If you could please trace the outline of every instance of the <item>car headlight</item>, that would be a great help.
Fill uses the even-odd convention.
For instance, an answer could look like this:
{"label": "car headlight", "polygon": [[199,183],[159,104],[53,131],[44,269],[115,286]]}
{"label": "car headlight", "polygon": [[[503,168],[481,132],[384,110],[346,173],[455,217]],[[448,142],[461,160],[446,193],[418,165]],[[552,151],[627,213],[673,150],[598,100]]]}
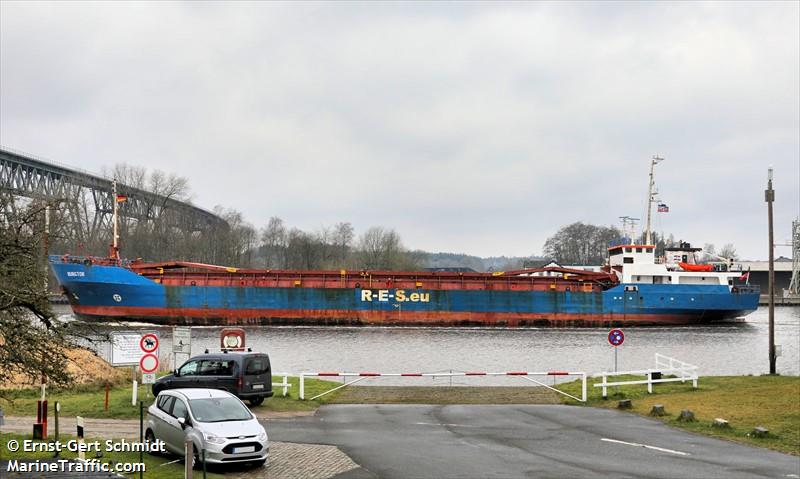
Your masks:
{"label": "car headlight", "polygon": [[207,442],[215,444],[222,444],[225,442],[225,438],[217,436],[213,434],[209,433],[203,433],[204,438]]}
{"label": "car headlight", "polygon": [[258,435],[258,439],[259,441],[263,441],[267,440],[267,435],[266,431],[261,430],[263,431]]}

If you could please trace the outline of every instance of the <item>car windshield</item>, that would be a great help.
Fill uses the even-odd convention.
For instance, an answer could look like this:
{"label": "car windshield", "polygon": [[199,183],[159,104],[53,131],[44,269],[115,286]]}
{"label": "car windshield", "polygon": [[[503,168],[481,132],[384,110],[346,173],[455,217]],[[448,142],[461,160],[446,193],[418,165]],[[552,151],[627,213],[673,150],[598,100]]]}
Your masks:
{"label": "car windshield", "polygon": [[222,398],[206,398],[190,400],[190,407],[196,420],[202,422],[213,422],[240,421],[252,419],[252,415],[248,409],[237,399],[232,397],[224,397]]}

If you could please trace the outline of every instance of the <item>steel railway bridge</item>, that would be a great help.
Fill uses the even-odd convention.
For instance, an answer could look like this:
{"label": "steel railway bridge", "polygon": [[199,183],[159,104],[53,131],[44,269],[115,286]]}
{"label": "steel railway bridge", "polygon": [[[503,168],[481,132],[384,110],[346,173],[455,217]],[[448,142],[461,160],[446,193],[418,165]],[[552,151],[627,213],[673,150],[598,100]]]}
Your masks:
{"label": "steel railway bridge", "polygon": [[[84,244],[88,239],[110,235],[114,200],[112,190],[112,180],[67,166],[44,160],[4,147],[0,147],[0,191],[9,192],[13,195],[45,201],[60,210],[62,235]],[[221,227],[227,228],[227,222],[211,212],[182,201],[118,183],[117,187],[118,193],[128,198],[118,211],[123,221],[149,222],[153,221],[191,233]]]}

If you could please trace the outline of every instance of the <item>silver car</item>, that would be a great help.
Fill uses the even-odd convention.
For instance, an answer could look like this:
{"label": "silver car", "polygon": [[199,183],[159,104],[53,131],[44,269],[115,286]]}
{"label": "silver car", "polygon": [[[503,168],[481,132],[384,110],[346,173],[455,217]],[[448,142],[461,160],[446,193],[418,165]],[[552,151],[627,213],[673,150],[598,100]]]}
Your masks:
{"label": "silver car", "polygon": [[260,466],[267,461],[269,453],[269,445],[266,431],[247,407],[235,396],[225,391],[212,389],[175,389],[162,391],[148,410],[145,439],[152,441],[158,439],[164,441],[166,450],[179,455],[184,455],[184,443],[186,439],[191,439],[194,445],[195,461],[203,457],[202,451],[205,450],[205,462],[218,464],[250,462]]}

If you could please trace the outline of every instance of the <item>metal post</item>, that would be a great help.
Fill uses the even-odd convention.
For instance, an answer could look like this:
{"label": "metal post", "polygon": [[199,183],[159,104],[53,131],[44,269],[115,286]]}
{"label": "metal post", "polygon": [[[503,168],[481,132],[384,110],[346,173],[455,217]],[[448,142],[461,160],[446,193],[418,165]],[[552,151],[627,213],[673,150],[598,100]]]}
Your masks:
{"label": "metal post", "polygon": [[618,347],[616,346],[614,346],[614,371],[615,373],[618,372],[618,366],[617,355]]}
{"label": "metal post", "polygon": [[[139,401],[140,423],[140,444],[144,443],[143,420],[143,402]],[[140,449],[140,463],[143,463],[143,450]],[[140,470],[140,476],[139,474],[140,479],[143,479],[143,470]]]}
{"label": "metal post", "polygon": [[648,369],[647,375],[647,379],[648,393],[651,394],[652,394],[653,390],[652,375],[652,371],[649,371]]}
{"label": "metal post", "polygon": [[135,406],[137,402],[138,392],[138,384],[137,380],[133,380],[132,387],[132,405]]}
{"label": "metal post", "polygon": [[768,205],[769,254],[769,284],[768,288],[769,300],[769,354],[770,374],[776,374],[776,360],[774,334],[774,247],[773,224],[773,204],[775,197],[775,193],[772,186],[773,168],[770,166],[768,170],[768,185],[765,194],[765,200]]}
{"label": "metal post", "polygon": [[305,379],[304,373],[301,373],[299,379],[299,397],[300,401],[305,399],[304,388],[304,377]]}

